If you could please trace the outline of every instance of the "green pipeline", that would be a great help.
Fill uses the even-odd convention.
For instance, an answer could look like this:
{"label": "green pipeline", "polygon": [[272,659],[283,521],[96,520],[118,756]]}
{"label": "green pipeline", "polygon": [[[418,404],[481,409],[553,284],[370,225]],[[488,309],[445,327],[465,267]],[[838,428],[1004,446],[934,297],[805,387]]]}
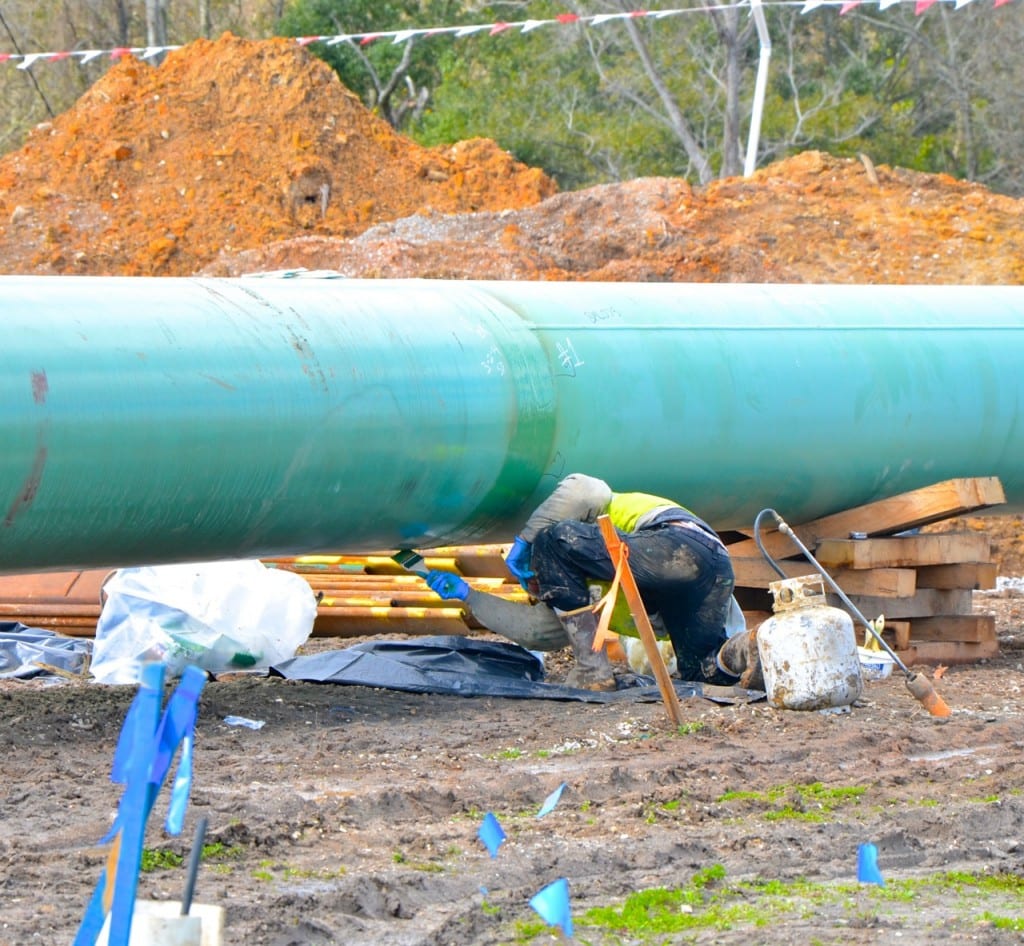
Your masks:
{"label": "green pipeline", "polygon": [[508,541],[536,503],[566,474],[577,470],[606,478],[615,489],[650,491],[686,504],[721,530],[750,527],[758,510],[772,506],[792,524],[956,476],[1000,476],[1009,500],[1006,511],[1024,509],[1024,287],[967,287],[474,282],[306,278],[209,279],[0,277],[0,571],[134,564]]}

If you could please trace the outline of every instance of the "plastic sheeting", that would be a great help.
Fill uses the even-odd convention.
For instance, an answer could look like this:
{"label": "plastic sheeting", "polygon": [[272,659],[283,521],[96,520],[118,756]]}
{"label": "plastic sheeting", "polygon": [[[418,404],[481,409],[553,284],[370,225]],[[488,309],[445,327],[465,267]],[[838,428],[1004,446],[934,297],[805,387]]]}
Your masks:
{"label": "plastic sheeting", "polygon": [[[452,636],[422,637],[412,641],[369,641],[341,650],[295,657],[272,666],[270,674],[301,681],[365,686],[413,692],[452,695],[550,699],[601,703],[661,701],[661,695],[653,677],[630,675],[630,685],[611,692],[596,692],[543,682],[544,670],[540,658],[517,644]],[[762,692],[678,681],[674,684],[680,698],[701,697],[724,703],[750,702],[764,697]]]}
{"label": "plastic sheeting", "polygon": [[93,643],[90,639],[63,637],[49,630],[26,626],[19,622],[0,622],[0,678],[16,678],[25,679],[52,672],[48,668],[53,667],[73,674],[83,672],[87,655],[91,652]]}

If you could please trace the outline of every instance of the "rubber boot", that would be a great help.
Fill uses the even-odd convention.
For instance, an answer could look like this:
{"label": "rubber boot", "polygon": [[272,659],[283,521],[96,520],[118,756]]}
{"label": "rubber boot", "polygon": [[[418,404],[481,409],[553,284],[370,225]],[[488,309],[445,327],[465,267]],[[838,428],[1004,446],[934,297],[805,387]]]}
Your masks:
{"label": "rubber boot", "polygon": [[593,646],[598,624],[597,617],[591,608],[588,606],[571,612],[555,611],[568,636],[575,660],[575,665],[568,674],[564,683],[568,686],[595,691],[610,691],[616,689],[616,683],[606,651],[603,646],[595,652]]}
{"label": "rubber boot", "polygon": [[764,680],[757,642],[756,629],[743,631],[727,639],[719,650],[716,659],[717,667],[730,676],[739,678],[737,683],[745,689],[764,690]]}

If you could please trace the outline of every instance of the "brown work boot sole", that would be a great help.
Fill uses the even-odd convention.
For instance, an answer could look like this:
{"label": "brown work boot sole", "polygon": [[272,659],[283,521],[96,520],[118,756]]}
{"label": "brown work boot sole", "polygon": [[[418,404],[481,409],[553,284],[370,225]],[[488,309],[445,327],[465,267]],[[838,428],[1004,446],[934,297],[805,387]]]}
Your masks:
{"label": "brown work boot sole", "polygon": [[595,692],[609,692],[617,689],[616,681],[614,677],[604,678],[588,678],[571,670],[566,677],[564,684],[567,686],[579,689],[583,689]]}

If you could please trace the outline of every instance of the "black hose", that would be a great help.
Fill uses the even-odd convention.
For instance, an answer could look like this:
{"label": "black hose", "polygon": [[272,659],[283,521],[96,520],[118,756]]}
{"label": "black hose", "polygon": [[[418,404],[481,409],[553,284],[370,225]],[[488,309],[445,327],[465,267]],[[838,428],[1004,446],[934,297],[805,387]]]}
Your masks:
{"label": "black hose", "polygon": [[762,517],[768,514],[774,518],[781,532],[788,536],[852,613],[890,656],[908,679],[912,676],[911,672],[889,644],[883,639],[874,626],[853,603],[829,574],[818,562],[792,529],[774,509],[764,509],[755,518],[755,539],[764,556],[782,577],[786,577],[771,558],[761,544],[758,537],[759,523]]}
{"label": "black hose", "polygon": [[782,523],[782,519],[775,510],[768,508],[759,512],[756,517],[754,523],[754,539],[757,546],[762,555],[779,576],[783,579],[787,577],[785,573],[769,554],[762,543],[760,532],[762,518],[770,514],[778,523]]}

